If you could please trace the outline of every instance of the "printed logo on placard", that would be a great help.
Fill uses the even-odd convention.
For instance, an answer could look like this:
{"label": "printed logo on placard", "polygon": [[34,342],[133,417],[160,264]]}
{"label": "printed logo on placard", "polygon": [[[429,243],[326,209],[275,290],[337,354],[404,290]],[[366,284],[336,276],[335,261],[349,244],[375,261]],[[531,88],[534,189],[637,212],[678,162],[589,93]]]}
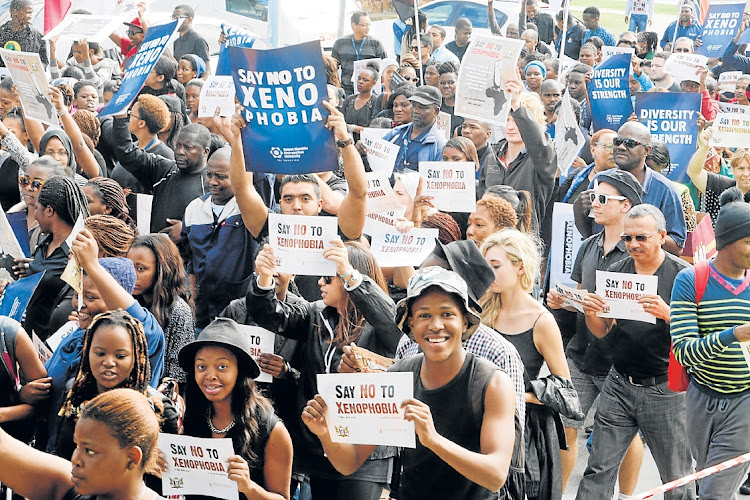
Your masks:
{"label": "printed logo on placard", "polygon": [[182,477],[171,477],[173,478],[169,478],[170,486],[172,488],[177,489],[184,488],[184,481]]}
{"label": "printed logo on placard", "polygon": [[272,156],[277,159],[281,158],[283,154],[281,148],[277,147],[272,147],[270,151],[271,156]]}
{"label": "printed logo on placard", "polygon": [[334,426],[335,431],[338,436],[344,438],[349,437],[349,430],[348,426]]}

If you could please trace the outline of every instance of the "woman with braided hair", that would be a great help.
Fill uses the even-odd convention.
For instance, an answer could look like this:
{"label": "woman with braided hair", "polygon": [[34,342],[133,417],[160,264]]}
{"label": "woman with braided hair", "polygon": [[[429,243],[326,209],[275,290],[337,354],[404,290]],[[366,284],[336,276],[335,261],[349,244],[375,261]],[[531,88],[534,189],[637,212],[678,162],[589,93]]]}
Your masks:
{"label": "woman with braided hair", "polygon": [[162,432],[177,433],[177,418],[173,406],[161,394],[149,386],[150,370],[148,359],[148,347],[142,324],[123,310],[103,312],[97,315],[87,330],[83,340],[83,347],[80,366],[74,379],[69,379],[67,396],[59,412],[59,429],[53,453],[66,459],[70,459],[75,448],[73,433],[82,406],[99,394],[113,389],[122,388],[132,389],[152,399],[155,413],[164,417],[161,426]]}
{"label": "woman with braided hair", "polygon": [[122,188],[118,182],[112,179],[104,177],[94,177],[87,182],[82,188],[88,202],[91,215],[103,214],[110,215],[123,221],[136,232],[136,227],[135,223],[129,214],[130,209],[127,203],[125,195]]}

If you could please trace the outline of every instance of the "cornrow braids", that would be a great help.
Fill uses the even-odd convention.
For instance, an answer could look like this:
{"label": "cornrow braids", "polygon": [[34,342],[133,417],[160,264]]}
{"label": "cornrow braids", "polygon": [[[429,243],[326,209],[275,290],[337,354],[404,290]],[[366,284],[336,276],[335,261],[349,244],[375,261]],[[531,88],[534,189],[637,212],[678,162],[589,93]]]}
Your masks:
{"label": "cornrow braids", "polygon": [[99,258],[108,257],[126,257],[128,251],[135,237],[134,231],[128,224],[121,220],[110,215],[98,214],[89,217],[85,219],[85,227],[91,231],[98,244],[100,252]]}
{"label": "cornrow braids", "polygon": [[37,203],[44,207],[50,206],[61,219],[72,227],[79,216],[86,218],[90,215],[87,200],[82,190],[75,182],[72,178],[60,176],[52,176],[44,185],[40,191],[37,199]]}
{"label": "cornrow braids", "polygon": [[127,203],[125,195],[121,186],[115,180],[100,176],[89,179],[86,185],[92,188],[100,199],[103,205],[107,207],[111,210],[111,215],[127,223],[130,227],[134,229],[135,225],[129,214],[130,209]]}
{"label": "cornrow braids", "polygon": [[88,136],[92,141],[95,147],[98,144],[101,133],[101,125],[95,114],[85,109],[80,109],[71,115],[73,119],[79,127],[82,133]]}
{"label": "cornrow braids", "polygon": [[93,336],[99,327],[103,326],[120,327],[128,332],[132,340],[134,363],[133,368],[127,379],[118,388],[129,388],[146,395],[151,376],[149,363],[147,342],[142,323],[121,309],[114,311],[108,311],[97,315],[94,319],[84,335],[83,346],[78,373],[57,416],[64,417],[77,417],[83,404],[98,394],[97,384],[90,367],[89,357]]}

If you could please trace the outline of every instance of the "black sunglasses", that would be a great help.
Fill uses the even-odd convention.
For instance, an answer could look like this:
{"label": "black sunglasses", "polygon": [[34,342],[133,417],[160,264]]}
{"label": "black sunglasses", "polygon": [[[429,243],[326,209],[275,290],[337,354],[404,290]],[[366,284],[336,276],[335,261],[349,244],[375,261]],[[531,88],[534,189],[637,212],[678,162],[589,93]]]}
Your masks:
{"label": "black sunglasses", "polygon": [[658,233],[659,231],[654,232],[647,235],[631,235],[624,233],[621,234],[620,237],[624,242],[630,242],[634,239],[640,243],[646,242],[650,237]]}
{"label": "black sunglasses", "polygon": [[326,284],[331,284],[333,276],[322,276],[322,278]]}
{"label": "black sunglasses", "polygon": [[613,140],[613,146],[618,147],[622,144],[624,144],[626,148],[631,149],[635,147],[641,145],[646,146],[648,145],[644,143],[633,139],[621,139],[616,136]]}

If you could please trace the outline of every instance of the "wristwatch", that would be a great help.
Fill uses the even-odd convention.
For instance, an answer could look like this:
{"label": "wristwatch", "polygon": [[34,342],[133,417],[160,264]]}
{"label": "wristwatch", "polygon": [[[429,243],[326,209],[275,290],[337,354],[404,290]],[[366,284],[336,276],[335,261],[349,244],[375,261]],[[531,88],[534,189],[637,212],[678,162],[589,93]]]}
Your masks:
{"label": "wristwatch", "polygon": [[350,137],[344,141],[336,140],[336,144],[338,148],[343,148],[353,144],[353,139],[350,135]]}

